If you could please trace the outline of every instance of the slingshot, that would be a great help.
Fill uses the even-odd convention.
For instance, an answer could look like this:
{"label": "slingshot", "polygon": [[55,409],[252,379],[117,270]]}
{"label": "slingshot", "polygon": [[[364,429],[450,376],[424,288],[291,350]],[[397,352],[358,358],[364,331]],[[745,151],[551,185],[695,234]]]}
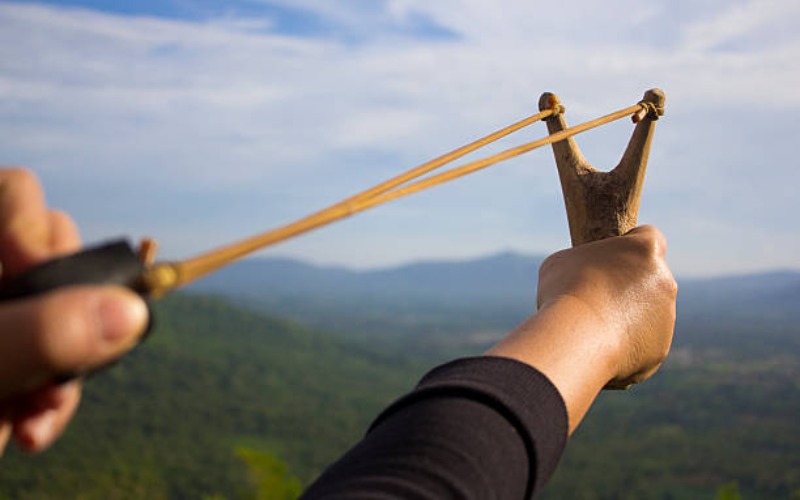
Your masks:
{"label": "slingshot", "polygon": [[[147,297],[157,298],[256,251],[379,205],[467,175],[548,144],[552,144],[565,200],[573,245],[622,234],[635,227],[649,152],[656,121],[663,113],[665,97],[662,91],[655,89],[646,92],[643,99],[634,105],[569,128],[564,117],[565,109],[556,95],[546,92],[539,100],[540,112],[335,204],[284,226],[179,262],[155,262],[156,246],[152,240],[143,240],[136,252],[125,239],[116,241],[47,262],[32,269],[4,287],[0,294],[0,298],[10,299],[33,295],[64,285],[109,283],[126,286]],[[572,136],[622,118],[631,116],[636,126],[619,166],[608,172],[598,171],[585,161]],[[427,177],[423,176],[531,124],[543,120],[547,123],[549,136]]]}

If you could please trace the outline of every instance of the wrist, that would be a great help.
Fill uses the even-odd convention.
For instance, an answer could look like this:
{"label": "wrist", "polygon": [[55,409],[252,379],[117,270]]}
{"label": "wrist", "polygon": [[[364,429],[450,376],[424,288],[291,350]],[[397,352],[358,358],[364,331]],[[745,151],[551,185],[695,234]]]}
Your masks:
{"label": "wrist", "polygon": [[618,337],[605,319],[599,319],[596,311],[583,301],[573,296],[563,296],[543,304],[541,309],[489,350],[487,354],[512,358],[532,366],[547,376],[560,392],[567,406],[571,432],[576,428],[596,396],[609,381],[615,377],[615,370],[617,366],[618,341],[612,340]]}
{"label": "wrist", "polygon": [[603,385],[615,377],[619,365],[621,338],[617,323],[586,301],[574,295],[563,295],[544,304],[540,307],[535,316],[553,337],[558,336],[563,349],[560,353],[565,361],[577,364],[577,359],[582,359],[581,370],[590,372],[593,380],[598,380]]}

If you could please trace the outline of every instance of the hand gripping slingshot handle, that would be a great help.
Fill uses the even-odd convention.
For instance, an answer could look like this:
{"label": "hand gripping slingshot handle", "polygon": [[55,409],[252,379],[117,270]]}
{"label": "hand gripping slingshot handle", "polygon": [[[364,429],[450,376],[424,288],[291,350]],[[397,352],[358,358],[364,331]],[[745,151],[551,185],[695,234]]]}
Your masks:
{"label": "hand gripping slingshot handle", "polygon": [[[659,89],[651,89],[644,94],[642,110],[631,117],[637,125],[619,164],[611,171],[603,172],[596,169],[585,160],[575,140],[571,137],[552,144],[562,188],[573,246],[624,234],[636,227],[639,208],[651,143],[655,129],[655,123],[664,112],[665,94]],[[548,130],[551,135],[565,130],[568,126],[562,112],[546,119]],[[540,96],[539,109],[550,109],[556,106],[561,107],[558,97],[550,92]],[[630,388],[633,384],[625,380],[613,380],[606,385],[605,389],[622,390]]]}

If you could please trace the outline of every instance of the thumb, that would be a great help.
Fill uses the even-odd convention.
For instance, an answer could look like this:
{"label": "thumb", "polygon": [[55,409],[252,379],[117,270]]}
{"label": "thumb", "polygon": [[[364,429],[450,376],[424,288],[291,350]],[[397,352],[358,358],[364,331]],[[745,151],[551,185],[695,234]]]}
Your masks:
{"label": "thumb", "polygon": [[10,302],[0,305],[0,399],[39,388],[56,376],[71,373],[79,373],[112,361],[134,346],[146,326],[148,318],[147,308],[141,298],[126,289],[111,286],[93,287],[82,286],[59,290],[31,299]]}

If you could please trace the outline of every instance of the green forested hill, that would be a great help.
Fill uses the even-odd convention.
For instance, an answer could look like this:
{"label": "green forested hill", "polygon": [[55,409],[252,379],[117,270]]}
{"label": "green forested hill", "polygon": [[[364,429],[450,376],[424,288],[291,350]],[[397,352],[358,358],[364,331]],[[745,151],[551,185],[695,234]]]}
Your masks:
{"label": "green forested hill", "polygon": [[395,396],[408,389],[423,369],[396,355],[390,358],[368,348],[358,348],[325,334],[309,331],[293,324],[236,309],[221,302],[199,297],[173,296],[157,304],[157,328],[145,344],[118,365],[88,381],[81,410],[64,438],[51,450],[39,456],[25,456],[11,450],[0,462],[0,498],[202,498],[216,493],[233,499],[252,490],[245,461],[271,460],[286,463],[290,473],[306,483],[363,433],[371,418]]}
{"label": "green forested hill", "polygon": [[[131,356],[88,382],[84,404],[65,437],[46,454],[30,457],[11,450],[0,462],[0,498],[22,499],[73,498],[294,498],[299,489],[359,437],[375,414],[392,399],[407,391],[427,368],[446,356],[468,353],[465,346],[423,350],[411,340],[395,339],[390,343],[355,342],[227,305],[219,300],[178,294],[157,304],[157,327],[149,340]],[[570,443],[559,470],[542,496],[547,499],[653,499],[714,498],[719,487],[737,488],[745,499],[786,499],[800,491],[800,358],[797,348],[798,327],[781,319],[751,324],[740,320],[735,324],[680,322],[677,335],[683,338],[662,371],[654,379],[628,392],[604,392]]]}
{"label": "green forested hill", "polygon": [[745,499],[800,499],[800,365],[796,353],[789,352],[768,358],[734,354],[730,351],[699,351],[677,350],[663,369],[651,380],[626,392],[603,392],[571,440],[558,471],[545,491],[544,499],[576,498],[588,500],[601,499],[710,499],[723,484],[735,487]]}

